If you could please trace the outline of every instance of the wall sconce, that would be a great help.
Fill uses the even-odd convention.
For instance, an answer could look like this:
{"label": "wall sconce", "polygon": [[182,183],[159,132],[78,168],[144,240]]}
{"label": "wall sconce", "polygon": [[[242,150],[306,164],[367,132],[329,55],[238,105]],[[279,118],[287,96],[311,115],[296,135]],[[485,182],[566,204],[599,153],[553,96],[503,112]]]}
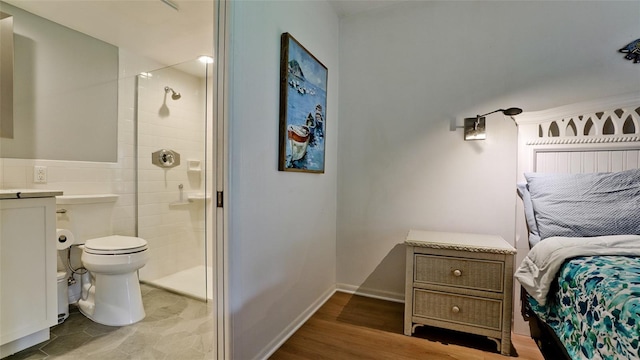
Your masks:
{"label": "wall sconce", "polygon": [[472,118],[464,118],[464,140],[482,140],[486,139],[486,116],[497,112],[501,112],[505,115],[510,116],[514,116],[520,114],[523,110],[519,108],[510,108],[506,109],[499,109],[482,115],[478,115]]}

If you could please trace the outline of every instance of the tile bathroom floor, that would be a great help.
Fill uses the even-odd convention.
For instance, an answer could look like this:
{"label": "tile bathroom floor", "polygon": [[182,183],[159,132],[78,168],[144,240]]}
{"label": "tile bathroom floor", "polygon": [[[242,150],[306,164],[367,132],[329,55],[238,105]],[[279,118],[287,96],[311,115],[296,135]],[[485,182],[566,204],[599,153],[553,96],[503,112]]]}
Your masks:
{"label": "tile bathroom floor", "polygon": [[130,360],[147,359],[154,360],[195,359],[210,360],[215,358],[215,329],[212,302],[207,303],[141,284],[142,295],[146,316],[142,321],[132,325],[121,327],[106,326],[93,322],[79,313],[76,307],[71,306],[70,315],[64,322],[51,328],[51,339],[10,356],[2,360],[79,359],[104,360]]}

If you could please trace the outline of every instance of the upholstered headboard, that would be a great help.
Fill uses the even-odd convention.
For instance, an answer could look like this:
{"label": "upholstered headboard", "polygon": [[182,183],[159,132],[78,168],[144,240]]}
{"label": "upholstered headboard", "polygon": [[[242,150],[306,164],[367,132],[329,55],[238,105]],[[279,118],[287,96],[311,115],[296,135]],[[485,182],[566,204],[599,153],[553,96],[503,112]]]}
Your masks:
{"label": "upholstered headboard", "polygon": [[[640,92],[573,104],[536,112],[526,112],[516,117],[518,128],[518,149],[517,182],[525,182],[523,174],[527,172],[570,173],[611,172],[640,168]],[[518,198],[516,212],[516,223],[515,246],[518,251],[516,259],[517,267],[529,251],[528,233],[522,203]],[[520,333],[526,333],[525,324],[518,315],[513,329]],[[519,286],[516,285],[516,299],[519,299]],[[519,302],[516,300],[516,314],[519,314]]]}

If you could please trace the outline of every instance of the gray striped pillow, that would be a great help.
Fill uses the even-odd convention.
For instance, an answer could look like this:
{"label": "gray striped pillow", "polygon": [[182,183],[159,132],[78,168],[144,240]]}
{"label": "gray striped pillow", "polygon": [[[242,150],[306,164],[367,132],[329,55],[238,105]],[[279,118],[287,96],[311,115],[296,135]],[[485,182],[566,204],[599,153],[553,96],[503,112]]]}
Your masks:
{"label": "gray striped pillow", "polygon": [[609,235],[630,234],[640,234],[640,169],[618,172],[607,173],[565,174],[525,173],[533,207],[535,217],[541,240],[553,236],[585,237]]}

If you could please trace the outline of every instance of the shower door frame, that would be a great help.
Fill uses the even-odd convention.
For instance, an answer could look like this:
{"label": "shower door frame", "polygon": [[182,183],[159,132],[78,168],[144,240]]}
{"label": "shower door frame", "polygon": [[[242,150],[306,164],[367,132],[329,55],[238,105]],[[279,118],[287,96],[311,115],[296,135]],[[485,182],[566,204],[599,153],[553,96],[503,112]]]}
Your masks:
{"label": "shower door frame", "polygon": [[[215,149],[215,179],[213,180],[216,193],[229,194],[229,183],[228,179],[229,169],[228,133],[229,125],[228,112],[229,94],[228,87],[229,35],[231,15],[231,0],[215,0],[216,4],[214,8],[215,14],[214,56],[216,60],[213,82],[215,86],[214,117],[213,122],[216,129]],[[214,320],[216,328],[216,358],[222,360],[231,359],[231,333],[230,314],[228,294],[229,285],[228,268],[228,213],[227,200],[222,195],[222,203],[215,207],[215,229],[216,233],[214,238],[215,254],[215,275],[213,303],[214,309]]]}

